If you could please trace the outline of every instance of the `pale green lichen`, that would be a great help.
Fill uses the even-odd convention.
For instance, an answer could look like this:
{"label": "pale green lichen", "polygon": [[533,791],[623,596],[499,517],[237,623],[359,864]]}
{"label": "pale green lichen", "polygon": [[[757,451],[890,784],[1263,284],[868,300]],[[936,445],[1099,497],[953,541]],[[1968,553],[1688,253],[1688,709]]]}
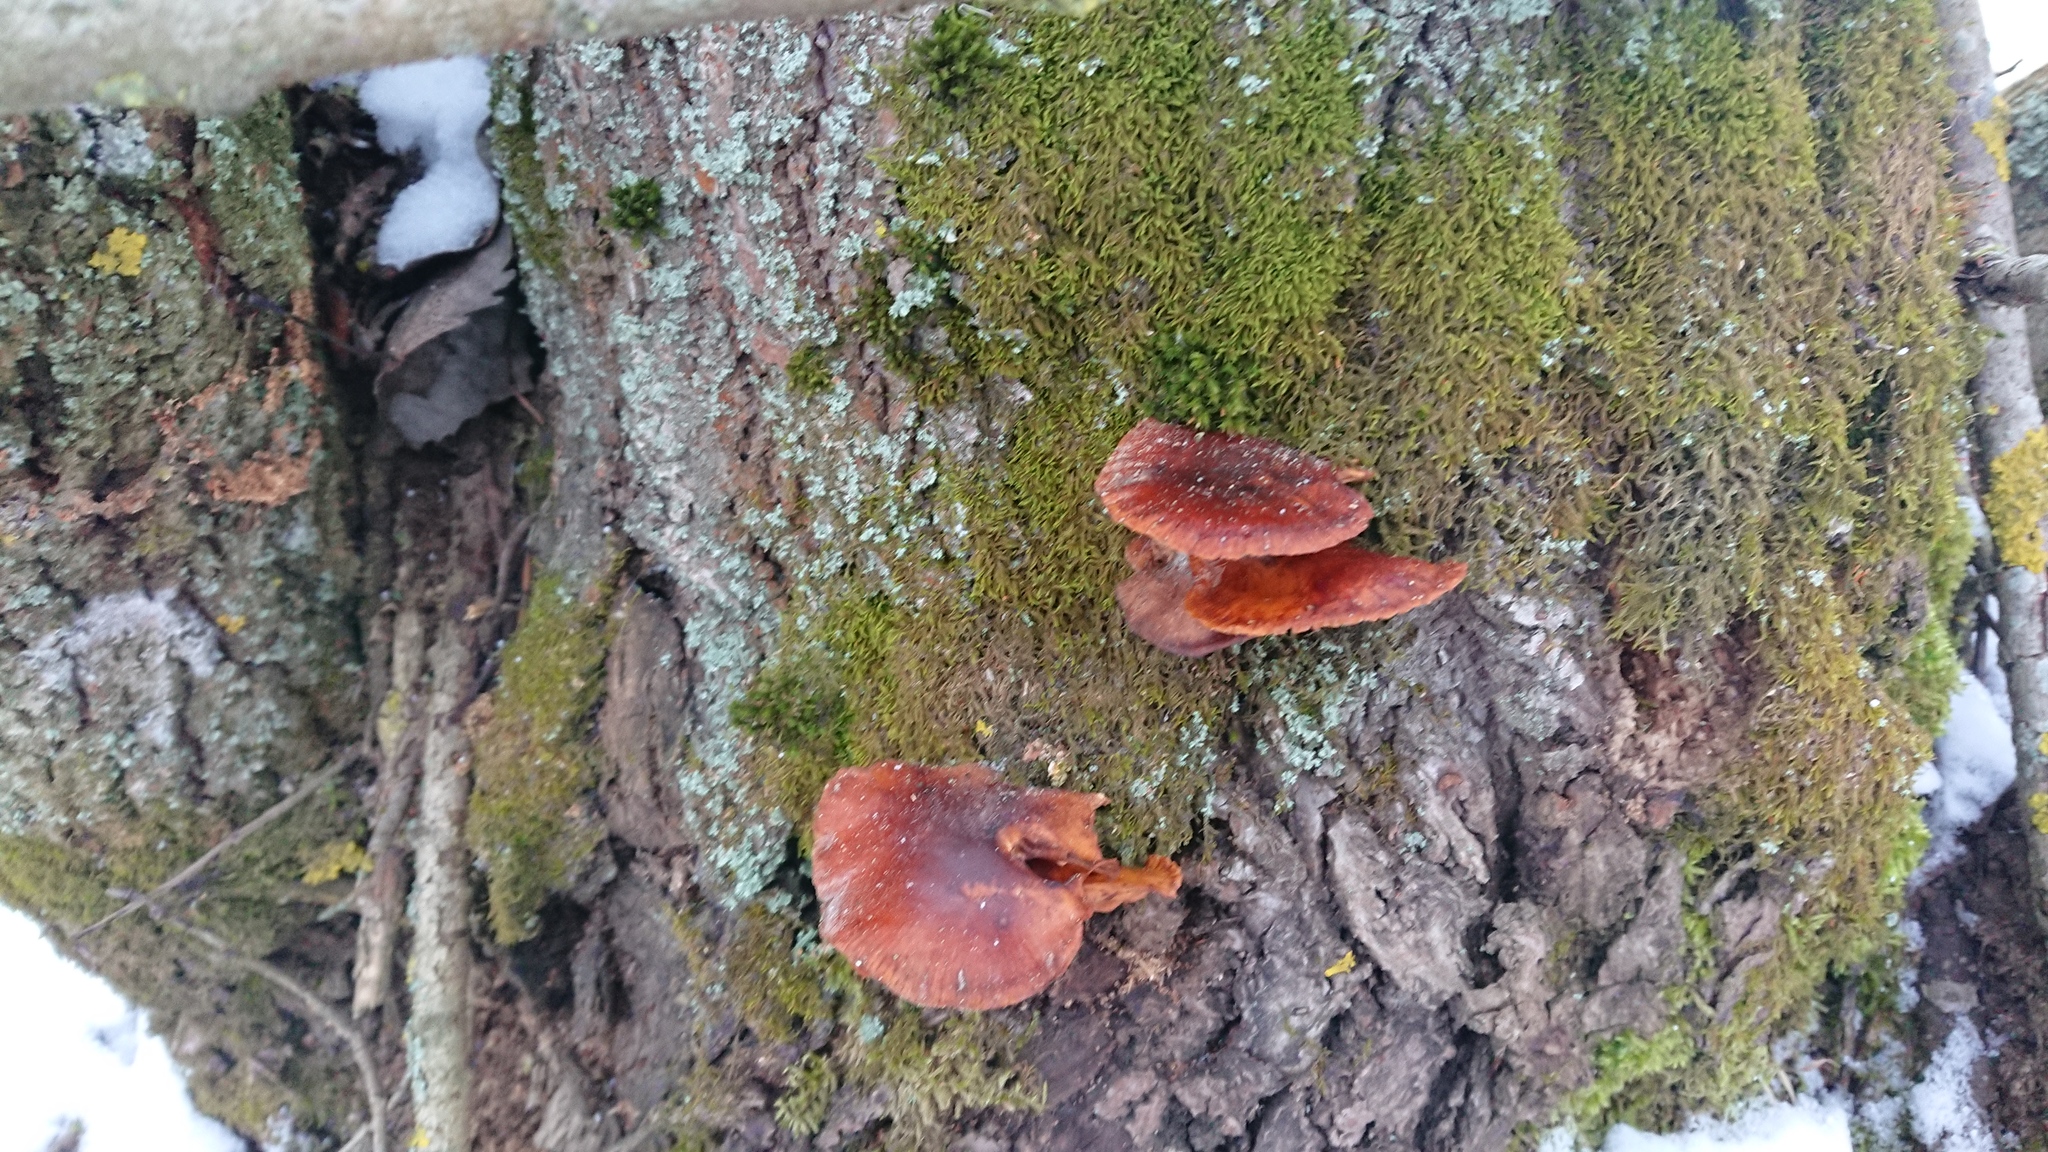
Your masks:
{"label": "pale green lichen", "polygon": [[[0,670],[1,900],[72,928],[111,910],[107,889],[148,890],[272,802],[326,758],[334,735],[362,722],[350,666],[354,553],[341,502],[350,460],[327,445],[342,445],[317,360],[278,313],[311,304],[290,119],[275,97],[237,118],[194,125],[177,114],[84,108],[0,124],[0,154],[23,173],[0,196],[0,554]],[[202,1104],[259,1138],[283,1101],[306,1129],[341,1128],[359,1106],[345,1053],[320,1042],[278,1046],[292,1030],[265,987],[144,917],[130,917],[91,938],[96,969],[194,1045],[193,1087]],[[335,789],[239,847],[209,873],[204,900],[175,910],[253,956],[276,950],[336,897],[304,885],[303,845],[362,835],[352,790]],[[280,505],[236,503],[208,480],[277,449],[304,463],[307,488]],[[71,678],[82,673],[100,684],[87,711]],[[193,163],[152,141],[196,140]]]}

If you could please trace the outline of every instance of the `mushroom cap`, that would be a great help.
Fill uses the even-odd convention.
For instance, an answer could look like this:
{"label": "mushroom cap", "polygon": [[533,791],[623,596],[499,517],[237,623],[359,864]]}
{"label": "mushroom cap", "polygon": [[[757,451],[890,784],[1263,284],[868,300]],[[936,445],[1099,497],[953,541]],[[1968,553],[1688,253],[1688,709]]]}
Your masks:
{"label": "mushroom cap", "polygon": [[1093,828],[1093,813],[1107,798],[1099,794],[1011,786],[982,764],[938,767],[887,762],[839,771],[824,789],[814,819],[813,878],[821,905],[820,936],[850,959],[856,970],[923,1007],[986,1009],[1017,1003],[1041,991],[1074,960],[1086,918],[1152,892],[1170,896],[1178,891],[1179,868],[1161,856],[1134,870],[1102,858]]}
{"label": "mushroom cap", "polygon": [[1202,657],[1244,641],[1247,637],[1215,631],[1189,615],[1184,603],[1195,582],[1188,557],[1144,536],[1136,536],[1126,548],[1126,557],[1135,572],[1116,587],[1115,594],[1131,631],[1166,652],[1185,657]]}
{"label": "mushroom cap", "polygon": [[1191,556],[1216,559],[1313,553],[1358,535],[1372,519],[1370,504],[1343,482],[1347,474],[1326,461],[1268,439],[1217,432],[1203,432],[1146,418],[1123,437],[1097,477],[1094,488],[1113,520]]}
{"label": "mushroom cap", "polygon": [[1456,586],[1468,571],[1463,562],[1432,563],[1409,557],[1397,557],[1342,545],[1306,555],[1246,558],[1214,564],[1201,571],[1183,605],[1192,618],[1205,627],[1240,636],[1274,635],[1385,619],[1435,601]]}

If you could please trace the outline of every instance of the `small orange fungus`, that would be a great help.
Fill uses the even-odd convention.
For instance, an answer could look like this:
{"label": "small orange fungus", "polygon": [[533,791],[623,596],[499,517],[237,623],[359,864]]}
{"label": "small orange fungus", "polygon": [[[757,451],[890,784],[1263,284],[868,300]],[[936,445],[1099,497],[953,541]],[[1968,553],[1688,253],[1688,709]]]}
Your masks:
{"label": "small orange fungus", "polygon": [[1434,563],[1341,545],[1308,555],[1240,559],[1207,566],[1183,601],[1187,613],[1200,625],[1240,637],[1282,634],[1382,620],[1433,602],[1457,586],[1468,568],[1461,562]]}
{"label": "small orange fungus", "polygon": [[1252,636],[1282,634],[1380,620],[1431,603],[1457,585],[1468,571],[1463,563],[1436,563],[1366,551],[1344,544],[1370,524],[1371,507],[1346,485],[1371,476],[1364,470],[1343,468],[1264,438],[1196,431],[1146,418],[1123,437],[1098,476],[1095,488],[1112,518],[1140,533],[1125,550],[1134,574],[1117,586],[1116,595],[1131,631],[1165,651],[1187,657],[1202,657]]}
{"label": "small orange fungus", "polygon": [[1201,657],[1243,641],[1244,636],[1221,632],[1198,621],[1186,610],[1185,602],[1195,583],[1189,557],[1144,536],[1135,536],[1125,550],[1134,574],[1116,586],[1116,596],[1132,632],[1173,655]]}
{"label": "small orange fungus", "polygon": [[934,767],[884,762],[838,772],[826,786],[813,818],[813,878],[821,905],[820,936],[850,959],[856,970],[914,1004],[935,1008],[990,1009],[1018,1003],[1045,989],[1075,959],[1087,917],[1154,893],[1177,895],[1181,871],[1171,860],[1157,856],[1133,869],[1101,856],[1093,825],[1094,811],[1108,799],[1099,794],[1013,786],[981,764]]}
{"label": "small orange fungus", "polygon": [[1099,474],[1094,488],[1113,520],[1189,556],[1218,559],[1317,552],[1357,535],[1371,522],[1371,506],[1346,483],[1365,476],[1268,439],[1217,432],[1203,432],[1146,418],[1122,438]]}

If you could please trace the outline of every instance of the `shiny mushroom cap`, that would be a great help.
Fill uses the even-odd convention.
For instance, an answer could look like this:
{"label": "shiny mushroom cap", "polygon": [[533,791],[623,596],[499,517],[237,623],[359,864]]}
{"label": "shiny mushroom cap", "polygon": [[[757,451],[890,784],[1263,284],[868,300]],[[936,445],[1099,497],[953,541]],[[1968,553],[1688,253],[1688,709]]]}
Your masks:
{"label": "shiny mushroom cap", "polygon": [[[1160,649],[1183,657],[1202,657],[1244,641],[1248,637],[1220,632],[1201,623],[1188,613],[1184,603],[1195,582],[1189,558],[1145,536],[1135,536],[1126,547],[1126,559],[1134,570],[1132,575],[1119,584],[1114,592],[1131,631]],[[1215,562],[1195,561],[1204,566]]]}
{"label": "shiny mushroom cap", "polygon": [[1183,602],[1188,613],[1200,625],[1237,636],[1274,635],[1381,620],[1429,604],[1447,593],[1463,579],[1468,567],[1462,562],[1433,563],[1409,557],[1392,556],[1343,545],[1306,555],[1247,558],[1206,566]]}
{"label": "shiny mushroom cap", "polygon": [[1362,474],[1343,471],[1328,462],[1268,439],[1217,432],[1203,432],[1146,418],[1122,438],[1099,474],[1094,488],[1113,520],[1190,556],[1219,559],[1313,553],[1358,535],[1371,521],[1371,507],[1345,480]]}
{"label": "shiny mushroom cap", "polygon": [[1154,892],[1171,897],[1178,892],[1180,869],[1162,856],[1135,870],[1102,858],[1093,828],[1093,813],[1107,798],[1097,794],[1012,786],[981,764],[934,767],[887,762],[842,770],[828,783],[817,806],[813,827],[813,879],[821,903],[820,936],[850,959],[857,971],[923,1007],[989,1009],[1017,1003],[1043,990],[1073,962],[1086,918]]}

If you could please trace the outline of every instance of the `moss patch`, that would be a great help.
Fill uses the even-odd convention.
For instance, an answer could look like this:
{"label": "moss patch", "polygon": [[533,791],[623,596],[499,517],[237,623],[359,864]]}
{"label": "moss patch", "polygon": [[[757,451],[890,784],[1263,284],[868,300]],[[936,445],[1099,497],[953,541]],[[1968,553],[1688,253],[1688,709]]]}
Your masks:
{"label": "moss patch", "polygon": [[1768,1039],[1808,1024],[1823,986],[1879,964],[1896,940],[1889,922],[1926,838],[1907,784],[1942,720],[1957,668],[1946,620],[1970,545],[1958,512],[1952,443],[1966,419],[1961,386],[1971,354],[1948,282],[1958,259],[1941,179],[1939,37],[1929,4],[1844,0],[1812,6],[1798,19],[1738,28],[1699,8],[1654,10],[1646,26],[1595,27],[1571,50],[1581,81],[1567,142],[1586,170],[1595,235],[1587,275],[1600,303],[1564,367],[1587,382],[1618,485],[1595,535],[1616,591],[1612,631],[1654,637],[1744,617],[1757,625],[1756,653],[1766,682],[1745,752],[1702,799],[1696,858],[1701,882],[1749,866],[1783,879],[1798,895],[1781,922],[1781,937],[1734,1004],[1709,1010],[1693,988],[1674,1020],[1698,1058],[1637,1071],[1586,1114],[1656,1126],[1756,1094],[1769,1078]]}
{"label": "moss patch", "polygon": [[[1949,282],[1958,257],[1942,176],[1937,32],[1926,0],[1824,0],[1791,19],[1722,20],[1711,5],[1657,3],[1640,12],[1559,16],[1528,66],[1558,86],[1547,118],[1473,94],[1457,116],[1367,141],[1377,46],[1332,7],[1309,3],[1266,12],[1255,36],[1238,10],[1181,0],[1137,0],[1084,23],[1045,13],[951,11],[913,52],[888,97],[903,127],[887,165],[901,201],[853,324],[931,407],[972,402],[996,431],[985,450],[937,458],[918,498],[954,517],[952,531],[916,528],[892,561],[817,567],[795,582],[777,652],[734,717],[759,738],[754,760],[786,812],[804,814],[834,767],[869,759],[984,760],[1027,780],[1105,791],[1105,842],[1126,856],[1187,845],[1219,771],[1224,734],[1249,722],[1300,771],[1332,766],[1341,709],[1408,634],[1398,625],[1260,642],[1203,663],[1167,658],[1127,635],[1112,599],[1124,536],[1099,513],[1090,484],[1116,438],[1143,413],[1275,436],[1376,470],[1374,539],[1395,551],[1472,560],[1478,590],[1590,577],[1611,594],[1610,635],[1651,649],[1745,629],[1764,683],[1749,743],[1690,829],[1700,884],[1740,867],[1784,879],[1801,897],[1779,945],[1726,1013],[1684,1001],[1669,1031],[1607,1049],[1598,1093],[1573,1105],[1589,1122],[1648,1121],[1726,1104],[1757,1089],[1765,1038],[1801,1025],[1822,985],[1876,961],[1922,836],[1906,784],[1942,718],[1957,666],[1946,620],[1969,544],[1952,498],[1967,341]],[[792,1081],[789,1122],[805,1123],[825,1071],[805,1063]],[[903,504],[878,496],[858,510],[879,533],[899,530]],[[829,1069],[852,1081],[836,1041]]]}
{"label": "moss patch", "polygon": [[564,269],[565,231],[559,215],[547,198],[547,182],[541,159],[533,99],[530,55],[507,54],[497,57],[492,64],[493,116],[487,128],[491,155],[501,180],[501,204],[522,253],[538,267],[559,276]]}
{"label": "moss patch", "polygon": [[2017,445],[1991,462],[1991,485],[1985,507],[2002,562],[2022,567],[2039,574],[2048,569],[2048,551],[2044,551],[2041,520],[2048,515],[2048,430],[2036,428],[2028,432]]}
{"label": "moss patch", "polygon": [[613,207],[606,220],[610,227],[626,232],[637,243],[643,243],[660,229],[663,197],[659,182],[643,178],[623,181],[611,187],[607,194]]}
{"label": "moss patch", "polygon": [[774,1109],[780,1124],[796,1132],[816,1131],[833,1086],[842,1083],[864,1090],[885,1089],[891,1097],[890,1120],[880,1146],[906,1149],[936,1146],[947,1122],[973,1110],[1037,1110],[1045,1105],[1045,1087],[1018,1056],[1031,1027],[1004,1014],[922,1012],[859,978],[841,956],[822,947],[792,913],[756,904],[740,915],[723,950],[723,967],[746,1025],[763,1041],[787,1044],[831,1024],[830,1047],[804,1054],[789,1066]]}
{"label": "moss patch", "polygon": [[537,577],[518,628],[500,651],[500,679],[464,720],[472,735],[474,784],[466,835],[485,870],[492,929],[501,944],[527,940],[538,928],[537,912],[549,894],[565,886],[603,834],[595,812],[586,807],[588,795],[599,782],[599,753],[587,740],[593,711],[604,689],[604,661],[611,640],[614,570],[587,589],[572,589],[558,573]]}

